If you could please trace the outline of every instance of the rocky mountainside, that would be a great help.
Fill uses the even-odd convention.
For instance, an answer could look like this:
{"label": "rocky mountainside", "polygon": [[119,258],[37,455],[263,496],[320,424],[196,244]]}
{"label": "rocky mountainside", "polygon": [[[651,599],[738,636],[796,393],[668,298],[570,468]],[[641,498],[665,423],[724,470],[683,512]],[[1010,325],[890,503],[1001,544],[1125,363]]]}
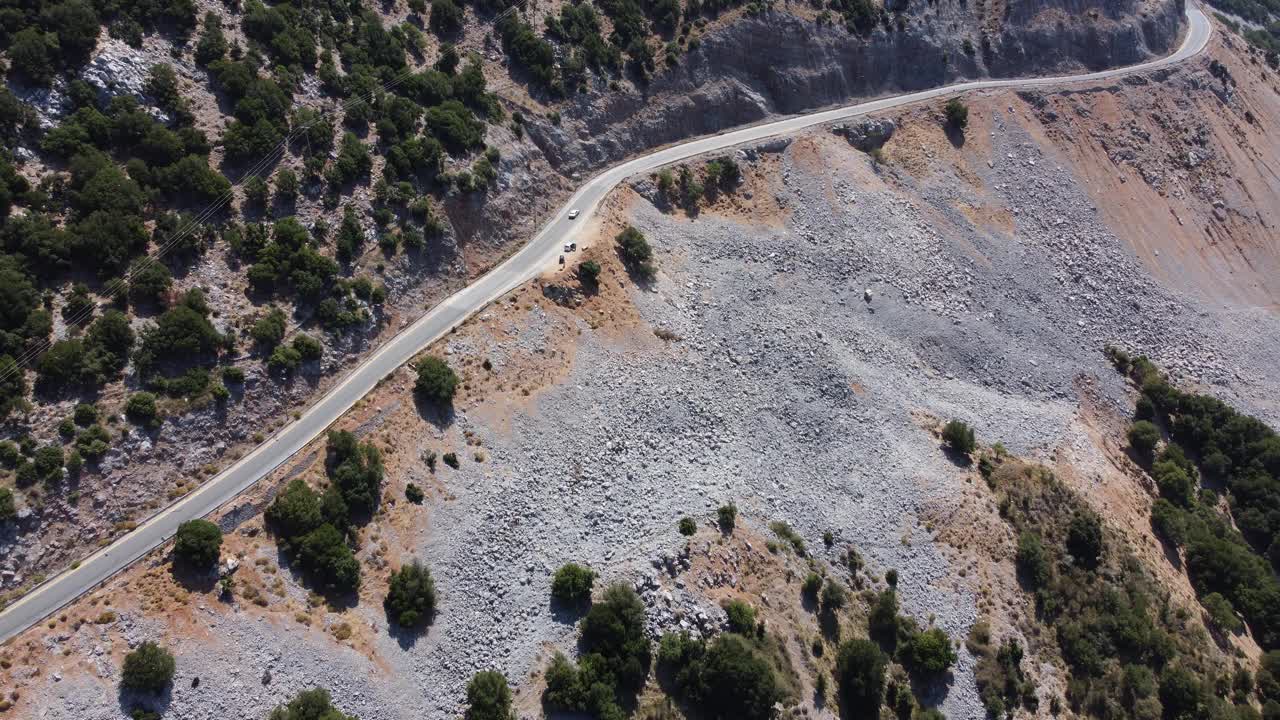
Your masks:
{"label": "rocky mountainside", "polygon": [[[499,670],[522,719],[577,701],[563,685],[591,667],[585,608],[555,600],[557,568],[573,561],[593,570],[595,606],[613,583],[631,588],[646,656],[634,717],[685,718],[691,692],[669,681],[673,649],[660,635],[747,636],[752,677],[772,677],[783,713],[833,719],[856,702],[843,671],[857,650],[882,666],[876,709],[911,718],[1041,717],[1264,717],[1280,704],[1274,565],[1261,506],[1275,497],[1277,313],[1270,267],[1277,253],[1272,209],[1279,206],[1266,130],[1280,121],[1275,71],[1221,25],[1207,54],[1179,67],[1063,91],[973,93],[962,129],[935,103],[739,149],[631,181],[608,198],[566,266],[516,290],[427,351],[458,373],[451,406],[437,406],[403,367],[336,425],[379,451],[378,510],[351,523],[341,547],[359,570],[359,589],[342,595],[323,584],[314,550],[277,522],[297,497],[327,498],[358,474],[333,458],[335,440],[319,440],[221,515],[223,568],[190,574],[167,547],[0,650],[0,682],[17,690],[14,717],[114,719],[134,708],[200,720],[238,714],[260,718],[307,687],[327,687],[339,709],[365,720],[461,716],[476,672]],[[1178,438],[1218,438],[1221,430],[1170,418],[1173,391],[1197,392],[1262,420],[1222,422],[1256,437],[1225,450],[1258,461],[1225,485],[1202,448],[1179,454]],[[162,643],[177,660],[171,685],[156,695],[119,688],[125,656],[148,640]],[[394,575],[417,559],[432,571],[430,621],[404,628],[388,602]],[[1169,372],[1138,394],[1131,379],[1141,353]],[[1164,423],[1144,453],[1126,433],[1135,415]],[[945,427],[960,420],[977,436],[973,449]]]}
{"label": "rocky mountainside", "polygon": [[686,137],[708,134],[777,114],[791,114],[839,103],[851,98],[918,90],[966,79],[1056,74],[1133,64],[1171,51],[1177,44],[1182,26],[1184,2],[1149,2],[1145,0],[1092,3],[1035,0],[1008,3],[1005,11],[975,3],[912,1],[896,3],[880,24],[864,36],[837,25],[816,23],[806,15],[775,12],[743,17],[702,36],[696,49],[691,47],[678,64],[635,93],[612,93],[599,89],[574,97],[562,112],[564,128],[544,123],[531,124],[530,133],[553,166],[562,171],[585,171],[634,153],[637,146],[654,147]]}
{"label": "rocky mountainside", "polygon": [[[44,141],[53,129],[89,111],[120,112],[132,101],[161,127],[202,134],[197,164],[230,180],[231,205],[196,223],[194,254],[172,263],[159,307],[122,302],[110,273],[85,273],[71,253],[37,277],[27,300],[44,291],[54,322],[21,358],[32,368],[39,349],[77,336],[71,319],[86,299],[123,309],[140,336],[190,289],[201,289],[210,331],[227,343],[197,362],[193,383],[160,384],[122,355],[118,375],[99,376],[82,389],[60,380],[58,392],[28,370],[25,385],[4,388],[27,403],[7,403],[6,435],[23,448],[4,475],[19,518],[0,531],[7,549],[0,589],[13,594],[77,558],[243,454],[385,337],[521,243],[582,175],[642,149],[763,118],[890,91],[919,88],[969,76],[1030,74],[1134,62],[1168,50],[1176,41],[1181,2],[1108,2],[1082,13],[1071,3],[973,4],[919,0],[882,7],[863,1],[828,6],[704,4],[646,6],[638,19],[634,3],[524,5],[514,26],[504,4],[392,3],[375,8],[335,7],[298,21],[296,4],[174,5],[158,23],[131,5],[98,12],[98,39],[77,35],[88,54],[53,63],[59,71],[37,83],[40,52],[29,53],[28,35],[10,53],[9,84],[28,107],[5,104],[5,144],[25,185],[54,192],[51,203],[20,192],[9,222],[9,250],[58,239],[19,219],[45,214],[74,231],[79,217],[58,193],[75,163],[69,129],[57,149]],[[484,146],[446,152],[434,179],[404,178],[388,169],[405,136],[433,141],[443,131],[412,114],[422,96],[374,92],[371,123],[354,117],[351,98],[378,43],[386,44],[385,61],[419,73],[474,104]],[[291,217],[311,229],[318,256],[344,258],[332,284],[342,312],[253,283],[239,237]],[[214,58],[242,58],[264,84],[263,99],[274,104],[285,90],[294,109],[324,113],[328,136],[309,134],[268,169],[270,186],[258,184],[232,156],[246,141],[242,119],[262,116],[252,104],[242,106]],[[152,248],[203,207],[201,203],[172,204],[158,187],[129,230],[133,253]],[[277,305],[285,310],[282,333],[321,339],[319,357],[300,362],[254,333]],[[59,447],[75,471],[31,485],[37,447]],[[157,427],[124,421],[126,401],[145,390],[161,395]],[[308,37],[287,35],[291,17],[340,62],[317,61],[288,49]],[[91,13],[34,14],[49,35],[68,34]],[[93,403],[104,423],[83,430],[68,424],[77,404]],[[138,149],[111,148],[111,159],[124,167]],[[604,52],[602,64],[576,65],[587,50]],[[340,167],[356,171],[354,181],[332,184]],[[411,112],[405,127],[389,115],[395,107]],[[155,82],[155,67],[171,68],[167,82]],[[128,180],[148,183],[144,164]],[[25,268],[36,255],[17,249]]]}

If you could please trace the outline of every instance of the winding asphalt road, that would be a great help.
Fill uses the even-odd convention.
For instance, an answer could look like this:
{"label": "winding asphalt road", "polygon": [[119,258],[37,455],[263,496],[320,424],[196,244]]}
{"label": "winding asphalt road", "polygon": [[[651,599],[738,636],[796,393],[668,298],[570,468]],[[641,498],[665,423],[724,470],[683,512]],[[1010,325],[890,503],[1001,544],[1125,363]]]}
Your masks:
{"label": "winding asphalt road", "polygon": [[[525,247],[469,286],[451,296],[379,348],[301,416],[241,460],[105,548],[34,589],[0,613],[0,643],[11,638],[86,593],[171,537],[182,522],[210,514],[286,461],[336,421],[384,377],[413,358],[421,350],[491,302],[541,273],[555,262],[563,243],[570,241],[608,192],[625,179],[690,157],[793,132],[812,126],[976,90],[1003,88],[1027,89],[1101,80],[1176,64],[1195,56],[1206,47],[1212,30],[1207,17],[1190,1],[1185,8],[1189,29],[1179,50],[1168,56],[1135,66],[1072,76],[967,82],[778,120],[672,146],[614,166],[585,183]],[[581,217],[575,221],[567,218],[571,209],[580,209]]]}

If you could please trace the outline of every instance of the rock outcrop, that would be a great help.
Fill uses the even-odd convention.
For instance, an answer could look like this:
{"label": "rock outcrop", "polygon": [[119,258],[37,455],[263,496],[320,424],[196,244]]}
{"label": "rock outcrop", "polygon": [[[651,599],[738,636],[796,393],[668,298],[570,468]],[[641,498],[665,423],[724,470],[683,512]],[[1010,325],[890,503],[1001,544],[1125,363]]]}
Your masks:
{"label": "rock outcrop", "polygon": [[557,169],[567,174],[593,168],[647,148],[755,121],[774,114],[792,114],[861,97],[925,89],[964,79],[1042,75],[1133,64],[1171,51],[1178,41],[1185,0],[1025,0],[1010,2],[1003,18],[984,20],[983,3],[930,3],[925,0],[900,2],[902,13],[862,37],[840,25],[820,24],[780,10],[743,18],[703,36],[672,71],[664,72],[639,92],[619,93],[602,85],[578,97],[559,125],[542,122],[529,123],[529,134]]}

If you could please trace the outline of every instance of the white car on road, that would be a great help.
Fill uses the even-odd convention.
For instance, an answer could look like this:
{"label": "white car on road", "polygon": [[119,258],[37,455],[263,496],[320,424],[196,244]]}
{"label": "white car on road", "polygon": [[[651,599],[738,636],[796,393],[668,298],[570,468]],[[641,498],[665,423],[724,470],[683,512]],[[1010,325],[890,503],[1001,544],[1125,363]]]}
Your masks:
{"label": "white car on road", "polygon": [[571,220],[576,219],[579,215],[579,210],[575,208],[570,210],[568,217]]}

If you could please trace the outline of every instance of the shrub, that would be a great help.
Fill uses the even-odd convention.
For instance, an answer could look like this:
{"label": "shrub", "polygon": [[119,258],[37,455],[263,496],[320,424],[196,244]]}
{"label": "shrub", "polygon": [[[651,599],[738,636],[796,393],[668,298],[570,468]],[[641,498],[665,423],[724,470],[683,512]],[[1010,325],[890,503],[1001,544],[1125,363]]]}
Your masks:
{"label": "shrub", "polygon": [[425,493],[419,486],[413,483],[407,483],[405,491],[406,499],[410,502],[416,504],[422,504],[425,498]]}
{"label": "shrub", "polygon": [[435,586],[429,569],[416,560],[392,573],[384,605],[389,617],[402,627],[413,628],[424,622],[429,623],[434,615],[437,601]]}
{"label": "shrub", "polygon": [[427,356],[416,365],[417,377],[415,384],[415,393],[424,401],[438,405],[446,405],[451,402],[456,392],[458,377],[445,361],[433,356]]}
{"label": "shrub", "polygon": [[229,47],[222,29],[222,21],[220,16],[213,12],[206,12],[204,19],[201,33],[195,51],[195,59],[198,64],[206,66],[224,57]]}
{"label": "shrub", "polygon": [[733,503],[729,503],[718,508],[717,514],[719,527],[725,532],[732,532],[736,525],[737,508]]}
{"label": "shrub", "polygon": [[152,428],[160,426],[155,396],[148,392],[138,392],[130,396],[126,404],[126,418],[138,424]]}
{"label": "shrub", "polygon": [[223,342],[223,338],[208,319],[209,309],[202,293],[197,288],[187,292],[178,305],[169,309],[159,317],[156,323],[143,332],[141,346],[134,358],[141,372],[149,372],[160,362],[169,360],[186,362],[209,359]]}
{"label": "shrub", "polygon": [[819,594],[823,585],[823,579],[817,572],[809,572],[802,584],[801,590],[804,595],[814,601],[818,600]]}
{"label": "shrub", "polygon": [[691,517],[683,517],[678,524],[678,528],[681,535],[687,536],[691,536],[695,534],[697,530],[696,522]]}
{"label": "shrub", "polygon": [[1049,556],[1039,536],[1029,531],[1024,531],[1019,538],[1016,555],[1016,564],[1020,579],[1030,588],[1034,590],[1046,586],[1050,578],[1051,564]]}
{"label": "shrub", "polygon": [[595,573],[588,568],[572,563],[567,563],[558,569],[554,576],[551,587],[552,598],[567,606],[579,607],[584,606],[590,602]]}
{"label": "shrub", "polygon": [[96,424],[98,417],[98,410],[93,404],[87,403],[80,403],[75,407],[73,417],[75,424],[83,427],[87,427]]}
{"label": "shrub", "polygon": [[1128,438],[1130,445],[1141,460],[1150,464],[1153,457],[1155,449],[1161,437],[1159,429],[1152,422],[1141,420],[1132,424],[1128,432]]}
{"label": "shrub", "polygon": [[440,104],[429,108],[425,114],[425,122],[430,134],[452,152],[465,152],[471,149],[480,147],[483,143],[485,129],[484,124],[476,119],[469,109],[458,100],[447,100]]}
{"label": "shrub", "polygon": [[729,631],[745,635],[749,635],[755,632],[755,612],[751,606],[740,600],[734,600],[724,603],[723,608],[726,614]]}
{"label": "shrub", "polygon": [[285,705],[277,706],[268,717],[268,720],[356,720],[355,716],[346,716],[333,707],[329,692],[321,688],[314,688],[309,690],[301,691]]}
{"label": "shrub", "polygon": [[822,591],[821,598],[822,606],[825,611],[829,613],[844,607],[847,601],[846,592],[843,586],[839,582],[832,581],[825,584]]}
{"label": "shrub", "polygon": [[35,453],[32,462],[36,478],[46,483],[54,483],[61,479],[65,458],[62,448],[54,445],[40,447]]}
{"label": "shrub", "polygon": [[126,655],[122,669],[121,686],[126,689],[159,694],[171,683],[176,665],[174,658],[168,651],[152,641],[145,641],[138,648]]}
{"label": "shrub", "polygon": [[291,346],[285,345],[280,345],[274,349],[268,359],[268,367],[274,372],[291,373],[299,367],[302,361],[301,354]]}
{"label": "shrub", "polygon": [[905,663],[912,671],[921,675],[937,675],[947,671],[958,657],[947,634],[937,627],[915,634],[907,641],[902,649],[902,656]]}
{"label": "shrub", "polygon": [[944,111],[947,125],[954,129],[962,131],[967,127],[968,117],[968,107],[962,101],[957,98],[953,98],[948,101],[944,107]]}
{"label": "shrub", "polygon": [[854,639],[845,642],[840,647],[837,658],[837,676],[841,708],[847,715],[858,717],[878,717],[884,685],[886,660],[885,656],[873,642],[862,639]]}
{"label": "shrub", "polygon": [[974,431],[965,423],[959,420],[951,420],[945,425],[942,435],[944,442],[955,452],[966,456],[973,452],[976,446]]}
{"label": "shrub", "polygon": [[181,524],[177,530],[174,548],[174,554],[177,559],[192,568],[207,569],[216,565],[219,558],[223,534],[217,525],[207,520],[195,519]]}
{"label": "shrub", "polygon": [[275,348],[285,336],[287,320],[284,312],[280,308],[272,307],[267,313],[255,321],[250,330],[250,335],[258,345],[267,350]]}
{"label": "shrub", "polygon": [[1151,522],[1154,532],[1165,541],[1177,546],[1182,546],[1186,542],[1187,525],[1183,511],[1164,498],[1156,499],[1152,507],[1151,516]]}
{"label": "shrub", "polygon": [[292,349],[297,353],[302,361],[312,361],[320,359],[323,353],[323,348],[320,341],[309,335],[304,333],[299,333],[293,340],[291,344]]}
{"label": "shrub", "polygon": [[12,490],[6,487],[0,487],[0,522],[11,520],[16,516],[16,512],[14,498]]}
{"label": "shrub", "polygon": [[474,675],[467,688],[467,698],[468,708],[465,715],[465,720],[512,720],[514,714],[511,707],[512,695],[505,677],[502,673],[494,671],[482,671]]}
{"label": "shrub", "polygon": [[584,286],[594,288],[598,286],[599,277],[601,273],[601,266],[595,260],[588,260],[578,264],[577,275]]}
{"label": "shrub", "polygon": [[891,644],[895,642],[899,624],[897,596],[895,590],[886,590],[879,595],[868,617],[868,623],[871,636],[881,642]]}
{"label": "shrub", "polygon": [[1192,474],[1194,470],[1189,471],[1178,463],[1166,460],[1158,460],[1153,464],[1151,473],[1162,497],[1181,507],[1188,507],[1192,505],[1197,487],[1197,483]]}

